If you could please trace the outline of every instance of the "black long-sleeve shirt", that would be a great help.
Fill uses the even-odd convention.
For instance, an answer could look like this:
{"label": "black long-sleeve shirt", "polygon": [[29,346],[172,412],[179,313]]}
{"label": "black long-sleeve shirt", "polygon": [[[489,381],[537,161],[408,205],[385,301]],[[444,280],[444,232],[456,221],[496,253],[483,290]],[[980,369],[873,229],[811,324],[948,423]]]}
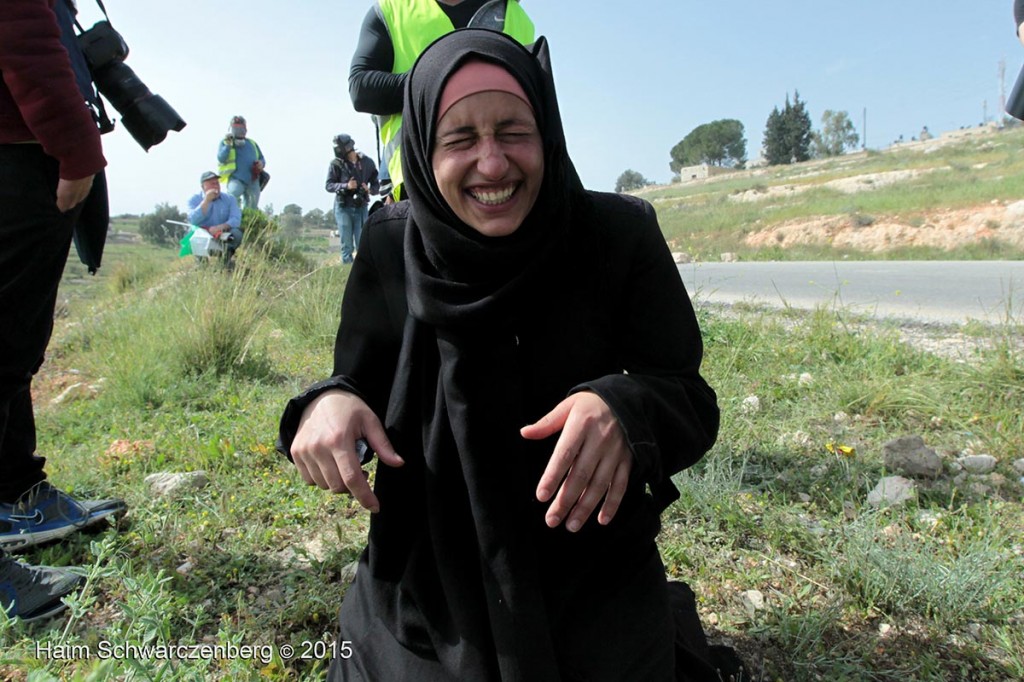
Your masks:
{"label": "black long-sleeve shirt", "polygon": [[[356,111],[380,115],[390,115],[402,112],[405,73],[393,74],[394,50],[387,26],[380,12],[378,3],[374,2],[364,18],[357,46],[351,64],[349,78],[349,89],[351,100]],[[456,29],[466,27],[473,16],[488,0],[464,0],[456,5],[438,4],[448,17]]]}

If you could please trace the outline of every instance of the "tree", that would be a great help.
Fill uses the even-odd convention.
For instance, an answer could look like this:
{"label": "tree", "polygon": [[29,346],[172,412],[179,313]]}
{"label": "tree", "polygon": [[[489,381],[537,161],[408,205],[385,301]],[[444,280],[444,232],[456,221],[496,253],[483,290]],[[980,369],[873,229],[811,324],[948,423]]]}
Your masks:
{"label": "tree", "polygon": [[290,215],[294,215],[302,218],[302,210],[300,206],[293,203],[285,205],[282,210],[281,215],[285,216]]}
{"label": "tree", "polygon": [[800,100],[799,93],[795,92],[792,104],[787,93],[785,107],[781,111],[775,106],[768,118],[764,135],[764,156],[769,165],[787,164],[809,160],[810,156],[811,132],[811,121],[804,102]]}
{"label": "tree", "polygon": [[615,192],[619,193],[632,191],[651,184],[653,184],[638,172],[627,168],[618,178],[615,185]]}
{"label": "tree", "polygon": [[308,228],[319,229],[323,227],[325,222],[325,215],[323,209],[315,208],[307,212],[303,217],[303,225]]}
{"label": "tree", "polygon": [[746,140],[744,136],[744,126],[740,121],[733,119],[721,119],[701,125],[694,129],[681,141],[674,146],[670,153],[671,158],[670,167],[673,173],[678,173],[682,167],[703,164],[729,167],[742,166],[746,160]]}
{"label": "tree", "polygon": [[155,244],[173,244],[178,242],[184,235],[188,228],[184,226],[166,222],[169,221],[185,222],[187,216],[176,207],[165,203],[155,205],[154,213],[142,215],[139,224],[139,232],[144,241]]}
{"label": "tree", "polygon": [[847,112],[841,111],[825,110],[822,116],[822,125],[821,130],[813,134],[813,148],[815,157],[829,157],[842,155],[847,149],[855,149],[859,142],[859,137]]}

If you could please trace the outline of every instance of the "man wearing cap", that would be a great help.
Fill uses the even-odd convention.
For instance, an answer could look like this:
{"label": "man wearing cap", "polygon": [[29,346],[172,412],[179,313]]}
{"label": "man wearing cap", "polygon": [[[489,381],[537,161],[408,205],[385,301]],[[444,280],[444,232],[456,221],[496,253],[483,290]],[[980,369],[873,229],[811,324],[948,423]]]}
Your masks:
{"label": "man wearing cap", "polygon": [[240,204],[243,200],[246,208],[258,209],[259,200],[262,187],[260,177],[265,165],[265,158],[255,141],[247,138],[247,127],[245,117],[235,115],[230,121],[228,134],[221,140],[217,155],[220,182],[226,185],[227,192],[236,198]]}
{"label": "man wearing cap", "polygon": [[348,134],[338,134],[333,140],[335,158],[331,161],[325,186],[327,191],[335,194],[334,210],[341,243],[342,264],[353,263],[353,250],[358,247],[363,225],[368,215],[369,195],[378,193],[379,187],[377,168],[372,160],[356,150],[353,139]]}
{"label": "man wearing cap", "polygon": [[232,195],[221,191],[218,173],[207,171],[202,174],[200,179],[202,191],[192,196],[188,204],[189,208],[188,219],[191,224],[204,228],[215,238],[224,243],[225,253],[224,265],[230,268],[233,262],[233,256],[243,238],[243,232],[240,227],[241,223],[241,212],[236,198]]}

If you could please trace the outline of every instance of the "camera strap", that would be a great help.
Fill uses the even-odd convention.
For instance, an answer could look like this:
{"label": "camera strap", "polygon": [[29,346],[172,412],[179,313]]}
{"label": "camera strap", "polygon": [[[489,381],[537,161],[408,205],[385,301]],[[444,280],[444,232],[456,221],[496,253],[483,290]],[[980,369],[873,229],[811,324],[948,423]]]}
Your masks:
{"label": "camera strap", "polygon": [[[77,8],[73,0],[65,0],[63,6],[67,11],[55,10],[61,29],[61,40],[67,50],[79,89],[92,111],[93,117],[103,134],[113,129],[113,124],[106,113],[103,101],[96,91],[86,59],[72,28],[71,23],[78,29],[78,36],[85,32],[77,17]],[[96,0],[107,21],[109,22],[102,0]]]}
{"label": "camera strap", "polygon": [[[73,18],[74,23],[80,34],[85,32],[85,30],[78,20],[77,15],[77,9],[74,3],[74,0],[65,0],[71,11],[71,15]],[[111,24],[109,17],[102,0],[96,0],[96,1],[108,24]]]}

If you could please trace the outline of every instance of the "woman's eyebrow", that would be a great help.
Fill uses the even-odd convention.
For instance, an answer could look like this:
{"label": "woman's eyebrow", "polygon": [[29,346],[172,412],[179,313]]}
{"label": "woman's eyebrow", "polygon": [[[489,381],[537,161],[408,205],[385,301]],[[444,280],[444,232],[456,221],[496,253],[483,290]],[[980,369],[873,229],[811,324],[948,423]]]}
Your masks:
{"label": "woman's eyebrow", "polygon": [[476,134],[476,126],[470,124],[466,125],[444,130],[439,130],[437,134],[437,138],[449,137],[447,136],[457,135]]}
{"label": "woman's eyebrow", "polygon": [[[476,134],[478,130],[477,126],[473,124],[467,124],[449,129],[439,130],[437,134],[438,139],[454,135]],[[512,117],[510,118],[501,120],[494,124],[494,128],[499,130],[505,128],[518,125],[532,127],[536,127],[536,123],[532,120],[526,119],[519,117]]]}

